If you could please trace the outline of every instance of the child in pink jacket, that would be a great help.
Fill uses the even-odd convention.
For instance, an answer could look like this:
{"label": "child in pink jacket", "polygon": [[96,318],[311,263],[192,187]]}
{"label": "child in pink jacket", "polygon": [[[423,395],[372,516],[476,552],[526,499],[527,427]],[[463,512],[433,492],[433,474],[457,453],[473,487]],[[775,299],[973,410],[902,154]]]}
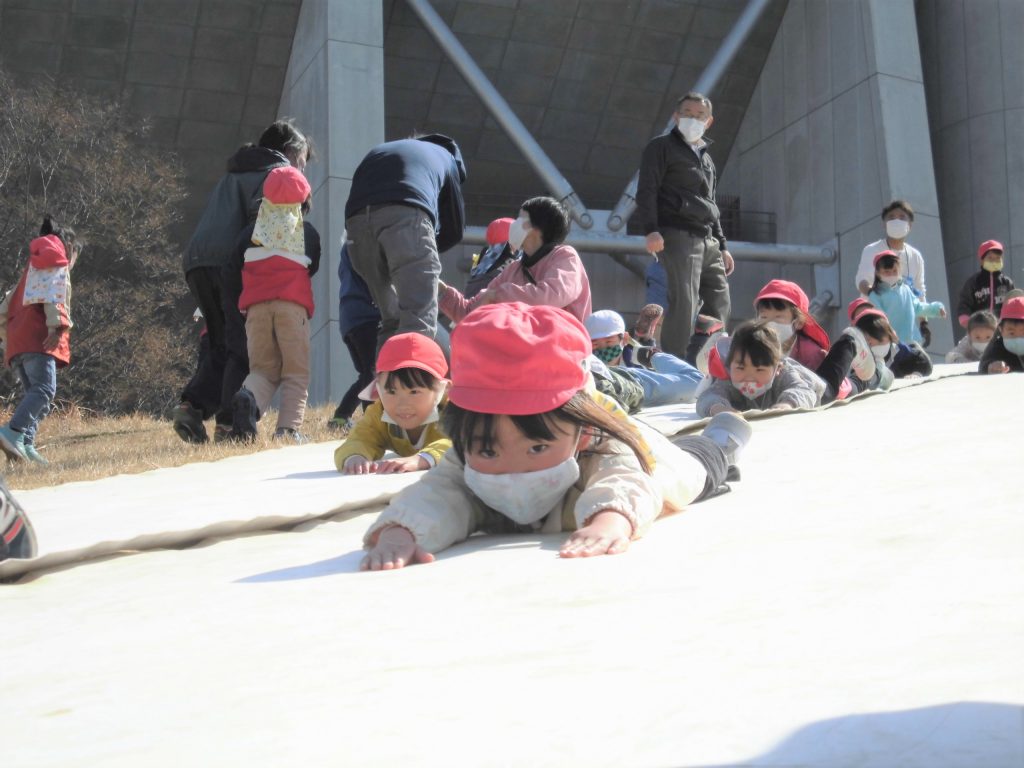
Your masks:
{"label": "child in pink jacket", "polygon": [[549,197],[535,197],[524,202],[516,220],[509,227],[508,243],[512,249],[524,253],[519,260],[512,263],[488,284],[487,288],[470,299],[451,286],[440,283],[439,308],[456,323],[476,307],[492,303],[519,302],[531,305],[546,305],[564,309],[582,322],[591,314],[591,294],[588,277],[578,253],[570,246],[562,244],[569,232],[570,222],[567,212],[559,202]]}

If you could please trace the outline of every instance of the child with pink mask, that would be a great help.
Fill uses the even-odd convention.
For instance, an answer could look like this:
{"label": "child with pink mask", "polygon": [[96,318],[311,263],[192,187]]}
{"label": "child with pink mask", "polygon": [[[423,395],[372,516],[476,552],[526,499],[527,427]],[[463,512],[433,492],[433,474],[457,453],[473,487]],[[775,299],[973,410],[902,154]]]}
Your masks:
{"label": "child with pink mask", "polygon": [[595,390],[587,367],[592,341],[581,322],[562,309],[511,303],[484,306],[471,312],[456,326],[451,339],[451,390],[443,424],[454,445],[437,466],[394,497],[363,538],[367,553],[360,566],[365,570],[386,570],[433,561],[436,553],[479,531],[494,533],[570,533],[559,552],[566,558],[621,553],[659,517],[720,491],[739,452],[749,439],[750,426],[733,413],[712,421],[703,434],[670,440],[632,419],[615,403]]}

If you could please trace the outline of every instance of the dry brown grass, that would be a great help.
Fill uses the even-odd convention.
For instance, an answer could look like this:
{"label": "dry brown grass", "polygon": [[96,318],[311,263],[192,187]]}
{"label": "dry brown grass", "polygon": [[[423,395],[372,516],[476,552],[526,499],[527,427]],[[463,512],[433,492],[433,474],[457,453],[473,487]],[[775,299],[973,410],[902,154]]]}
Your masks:
{"label": "dry brown grass", "polygon": [[[245,445],[229,443],[193,445],[183,442],[173,431],[170,420],[140,414],[116,417],[88,413],[72,405],[62,404],[57,406],[42,423],[36,439],[37,448],[51,462],[47,467],[26,461],[8,464],[2,471],[10,488],[17,489],[33,489],[77,481],[98,479],[119,474],[132,474],[159,468],[179,466],[194,462],[206,462],[280,446],[272,437],[276,421],[276,412],[270,411],[260,420],[260,433],[256,443]],[[340,435],[327,429],[326,423],[333,413],[333,405],[307,409],[302,431],[313,443],[340,440]],[[6,423],[11,413],[0,411],[0,423]],[[206,427],[212,436],[213,424],[210,420]]]}

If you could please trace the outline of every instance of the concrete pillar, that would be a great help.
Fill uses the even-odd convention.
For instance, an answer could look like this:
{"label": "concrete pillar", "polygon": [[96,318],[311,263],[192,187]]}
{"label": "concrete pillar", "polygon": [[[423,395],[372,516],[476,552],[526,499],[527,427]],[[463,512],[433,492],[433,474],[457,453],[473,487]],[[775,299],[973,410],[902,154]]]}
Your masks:
{"label": "concrete pillar", "polygon": [[316,158],[305,170],[315,194],[309,220],[320,232],[323,251],[320,270],[314,281],[315,315],[312,321],[310,404],[337,401],[356,376],[338,330],[338,259],[344,227],[344,208],[354,170],[368,149],[384,140],[384,71],[382,3],[378,0],[303,0],[280,104],[279,115],[293,117],[314,141]]}

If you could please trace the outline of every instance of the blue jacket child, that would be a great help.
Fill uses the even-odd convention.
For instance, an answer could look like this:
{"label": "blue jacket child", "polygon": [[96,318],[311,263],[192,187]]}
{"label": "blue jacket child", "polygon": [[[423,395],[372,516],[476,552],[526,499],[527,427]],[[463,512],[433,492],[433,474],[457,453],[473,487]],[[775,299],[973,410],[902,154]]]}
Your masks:
{"label": "blue jacket child", "polygon": [[902,342],[922,342],[922,336],[915,318],[921,317],[926,318],[945,317],[947,312],[941,302],[923,302],[915,294],[911,286],[900,276],[898,256],[894,252],[886,250],[874,256],[875,276],[874,285],[868,295],[868,300],[884,312]]}

